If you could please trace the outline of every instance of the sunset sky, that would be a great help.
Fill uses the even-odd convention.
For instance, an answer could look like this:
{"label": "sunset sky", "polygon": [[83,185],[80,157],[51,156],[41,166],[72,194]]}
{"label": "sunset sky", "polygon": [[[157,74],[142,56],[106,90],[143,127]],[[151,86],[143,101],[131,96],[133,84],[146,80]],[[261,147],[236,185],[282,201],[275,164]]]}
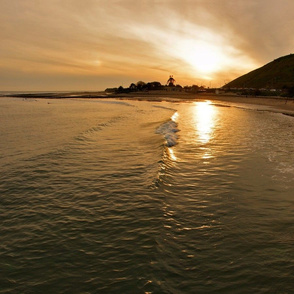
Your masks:
{"label": "sunset sky", "polygon": [[294,43],[294,0],[163,0],[159,1],[67,0],[0,0],[0,34],[1,38],[0,55],[0,91],[43,90],[103,90],[108,87],[122,86],[127,87],[133,82],[141,80],[147,82],[158,81],[164,84],[171,73],[178,83],[183,86],[195,84],[218,87],[231,80],[263,65],[279,57],[293,53]]}

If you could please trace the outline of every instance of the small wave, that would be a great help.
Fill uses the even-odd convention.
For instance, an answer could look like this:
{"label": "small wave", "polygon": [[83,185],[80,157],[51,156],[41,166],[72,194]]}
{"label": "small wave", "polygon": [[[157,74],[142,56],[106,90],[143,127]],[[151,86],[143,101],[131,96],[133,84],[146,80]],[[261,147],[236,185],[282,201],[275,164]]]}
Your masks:
{"label": "small wave", "polygon": [[163,135],[166,141],[166,146],[169,147],[176,145],[178,137],[177,132],[179,132],[179,130],[177,127],[177,123],[172,120],[169,121],[164,123],[157,128],[156,133],[159,134]]}
{"label": "small wave", "polygon": [[169,110],[176,111],[176,109],[164,106],[158,105],[152,105],[152,107],[157,108],[159,108]]}
{"label": "small wave", "polygon": [[107,101],[101,100],[97,101],[94,102],[98,103],[105,104],[114,104],[128,106],[134,107],[133,105],[127,102],[114,100]]}
{"label": "small wave", "polygon": [[75,140],[80,141],[87,141],[92,140],[93,135],[98,132],[103,130],[103,129],[113,125],[123,118],[122,116],[117,116],[103,123],[101,123],[88,129],[77,136],[76,135]]}
{"label": "small wave", "polygon": [[[92,103],[107,104],[111,104],[122,105],[126,106],[135,107],[135,106],[129,103],[124,101],[114,100],[109,100],[104,98],[100,98],[94,99],[90,98],[89,100],[85,100],[85,98],[79,98],[85,103]],[[78,101],[80,100],[74,99],[71,101]]]}

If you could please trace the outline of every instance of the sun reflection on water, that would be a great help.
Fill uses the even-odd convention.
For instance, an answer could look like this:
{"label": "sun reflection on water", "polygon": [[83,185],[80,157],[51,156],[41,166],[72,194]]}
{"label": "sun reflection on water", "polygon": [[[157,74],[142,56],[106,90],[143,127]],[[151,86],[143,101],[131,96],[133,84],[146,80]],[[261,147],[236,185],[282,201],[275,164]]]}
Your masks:
{"label": "sun reflection on water", "polygon": [[212,138],[213,134],[213,132],[216,122],[216,110],[214,106],[212,105],[211,101],[206,101],[204,102],[195,102],[194,115],[194,119],[198,136],[198,140],[202,143],[205,144],[209,142]]}
{"label": "sun reflection on water", "polygon": [[178,160],[177,159],[177,157],[176,157],[172,148],[168,148],[168,154],[170,159],[174,161]]}
{"label": "sun reflection on water", "polygon": [[178,116],[178,112],[176,112],[172,115],[171,119],[172,121],[177,122],[177,119],[179,115]]}
{"label": "sun reflection on water", "polygon": [[[167,149],[169,158],[173,161],[177,161],[177,157],[175,155],[174,151],[172,147],[168,147]],[[176,112],[172,115],[171,120],[176,123],[177,123],[178,118],[179,116],[178,112]]]}

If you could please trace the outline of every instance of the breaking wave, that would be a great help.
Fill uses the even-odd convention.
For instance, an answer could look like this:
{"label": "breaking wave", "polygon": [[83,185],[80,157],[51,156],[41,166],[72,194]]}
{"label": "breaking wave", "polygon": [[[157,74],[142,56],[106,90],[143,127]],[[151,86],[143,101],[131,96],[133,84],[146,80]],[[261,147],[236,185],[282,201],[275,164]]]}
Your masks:
{"label": "breaking wave", "polygon": [[157,134],[161,134],[165,139],[166,140],[166,144],[164,144],[168,147],[171,147],[177,144],[178,137],[177,132],[179,132],[178,126],[176,122],[172,120],[169,120],[158,127],[156,131]]}

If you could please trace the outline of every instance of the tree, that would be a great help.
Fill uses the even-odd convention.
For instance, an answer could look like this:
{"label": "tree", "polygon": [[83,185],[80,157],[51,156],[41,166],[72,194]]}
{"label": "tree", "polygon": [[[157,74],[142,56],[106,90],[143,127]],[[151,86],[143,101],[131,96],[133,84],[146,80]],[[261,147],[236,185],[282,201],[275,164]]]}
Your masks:
{"label": "tree", "polygon": [[138,81],[136,85],[138,89],[139,90],[143,90],[146,84],[146,83],[142,81]]}
{"label": "tree", "polygon": [[124,89],[121,85],[117,90],[118,93],[123,93],[124,91]]}
{"label": "tree", "polygon": [[130,83],[129,89],[132,91],[137,91],[137,87],[133,82],[131,85]]}
{"label": "tree", "polygon": [[150,82],[146,84],[146,88],[149,90],[160,90],[161,88],[161,83],[159,82]]}

